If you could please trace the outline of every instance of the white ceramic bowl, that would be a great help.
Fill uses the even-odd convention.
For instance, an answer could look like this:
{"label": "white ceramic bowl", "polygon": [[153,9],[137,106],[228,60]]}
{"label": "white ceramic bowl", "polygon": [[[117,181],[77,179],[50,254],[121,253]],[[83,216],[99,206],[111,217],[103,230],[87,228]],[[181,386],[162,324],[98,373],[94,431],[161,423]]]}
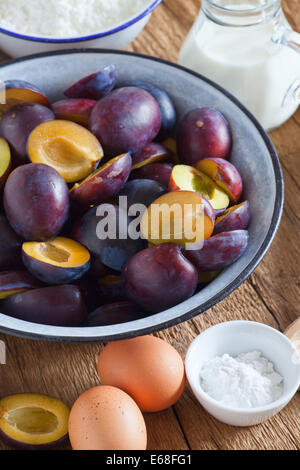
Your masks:
{"label": "white ceramic bowl", "polygon": [[[272,417],[285,407],[296,393],[300,383],[300,362],[297,358],[294,346],[284,335],[275,329],[261,323],[246,321],[232,321],[218,324],[206,330],[193,341],[188,350],[186,358],[186,369],[187,377],[194,394],[202,406],[213,416],[220,421],[230,425],[239,426],[250,426],[258,424]],[[263,407],[248,409],[234,408],[226,406],[213,399],[203,391],[200,385],[200,371],[204,362],[213,358],[227,353],[233,356],[258,349],[267,358],[274,363],[275,369],[284,379],[284,388],[282,396],[273,403]]]}
{"label": "white ceramic bowl", "polygon": [[87,47],[92,48],[121,49],[129,45],[142,30],[149,20],[152,12],[163,0],[149,0],[146,8],[136,16],[130,19],[125,23],[117,25],[111,29],[100,33],[88,35],[83,37],[63,38],[55,38],[39,37],[26,35],[0,28],[0,48],[7,54],[12,57],[21,57],[26,55],[63,49],[85,48]]}

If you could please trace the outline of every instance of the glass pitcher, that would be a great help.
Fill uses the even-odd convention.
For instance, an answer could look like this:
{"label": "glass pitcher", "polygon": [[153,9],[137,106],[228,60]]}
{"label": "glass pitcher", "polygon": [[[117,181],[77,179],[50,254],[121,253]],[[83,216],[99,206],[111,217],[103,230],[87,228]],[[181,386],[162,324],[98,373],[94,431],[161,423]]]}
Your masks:
{"label": "glass pitcher", "polygon": [[296,110],[300,102],[300,35],[292,30],[285,17],[281,7],[281,0],[202,0],[202,8],[196,21],[184,42],[179,55],[179,63],[194,70],[215,81],[236,96],[255,116],[267,131],[273,129],[284,123]]}

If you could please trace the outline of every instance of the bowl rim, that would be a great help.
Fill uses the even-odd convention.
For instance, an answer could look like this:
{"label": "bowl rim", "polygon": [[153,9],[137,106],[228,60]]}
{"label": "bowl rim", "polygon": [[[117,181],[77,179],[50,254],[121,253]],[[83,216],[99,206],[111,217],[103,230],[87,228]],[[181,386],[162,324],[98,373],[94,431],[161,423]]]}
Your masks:
{"label": "bowl rim", "polygon": [[75,43],[94,40],[112,35],[117,33],[131,26],[141,20],[148,15],[154,11],[154,9],[164,0],[155,0],[148,4],[147,8],[137,15],[123,23],[116,26],[115,27],[100,33],[94,33],[89,35],[77,37],[61,38],[54,38],[45,36],[33,36],[26,34],[22,34],[0,27],[0,33],[13,37],[17,39],[27,41],[44,43],[61,44]]}
{"label": "bowl rim", "polygon": [[[0,332],[16,336],[39,340],[61,342],[82,343],[102,341],[112,341],[144,335],[172,327],[181,323],[187,321],[211,308],[230,294],[248,278],[266,254],[278,230],[283,210],[284,196],[284,182],[280,163],[275,149],[269,137],[255,117],[236,97],[219,85],[200,74],[178,64],[160,58],[133,52],[110,49],[88,48],[79,49],[68,49],[36,54],[11,60],[0,65],[0,70],[10,65],[42,58],[62,55],[93,54],[131,56],[166,65],[174,69],[178,69],[207,83],[222,93],[234,103],[249,119],[259,132],[269,152],[273,167],[275,177],[276,195],[273,213],[269,229],[264,240],[255,255],[245,268],[226,286],[217,294],[202,304],[171,320],[160,321],[151,326],[142,325],[143,319],[136,320],[139,324],[135,329],[127,332],[97,334],[97,329],[108,329],[111,327],[85,327],[85,330],[95,330],[93,335],[73,336],[71,332],[80,328],[75,327],[71,328],[54,326],[47,327],[47,333],[22,331],[22,323],[40,327],[46,325],[36,324],[13,319],[21,324],[19,329],[11,328],[7,326],[0,325]],[[70,334],[61,334],[63,329],[69,329]],[[171,308],[178,308],[177,306]]]}
{"label": "bowl rim", "polygon": [[[262,330],[266,330],[271,331],[273,335],[277,337],[279,341],[289,346],[291,350],[291,353],[296,350],[291,341],[280,331],[266,324],[254,321],[246,320],[234,320],[230,321],[222,322],[211,326],[198,335],[192,342],[189,347],[185,359],[185,366],[187,378],[195,396],[200,401],[197,396],[197,394],[215,408],[225,411],[234,413],[236,415],[254,415],[258,413],[262,413],[276,409],[285,406],[293,397],[299,388],[299,384],[294,385],[291,389],[286,391],[276,400],[268,405],[250,408],[240,408],[226,405],[214,399],[202,389],[199,381],[199,386],[197,386],[191,378],[191,369],[193,368],[191,357],[200,340],[205,336],[209,335],[211,331],[220,328],[234,328],[238,325],[248,327],[259,328]],[[300,362],[295,366],[298,367],[298,380],[300,380]],[[272,358],[268,358],[269,360],[273,362]]]}

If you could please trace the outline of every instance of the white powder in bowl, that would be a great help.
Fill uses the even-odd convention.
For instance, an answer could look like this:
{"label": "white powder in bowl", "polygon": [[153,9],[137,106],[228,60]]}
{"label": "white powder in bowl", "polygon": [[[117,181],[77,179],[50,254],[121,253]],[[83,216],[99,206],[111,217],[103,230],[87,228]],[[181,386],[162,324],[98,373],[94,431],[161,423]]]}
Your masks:
{"label": "white powder in bowl", "polygon": [[27,35],[60,38],[79,37],[106,31],[129,20],[143,12],[152,2],[151,0],[0,0],[0,27],[12,31]]}
{"label": "white powder in bowl", "polygon": [[258,351],[254,351],[234,357],[226,354],[220,357],[216,357],[204,363],[200,373],[200,383],[202,388],[210,397],[227,406],[238,408],[254,408],[267,405],[279,399],[283,392],[283,379],[274,369],[274,365]]}

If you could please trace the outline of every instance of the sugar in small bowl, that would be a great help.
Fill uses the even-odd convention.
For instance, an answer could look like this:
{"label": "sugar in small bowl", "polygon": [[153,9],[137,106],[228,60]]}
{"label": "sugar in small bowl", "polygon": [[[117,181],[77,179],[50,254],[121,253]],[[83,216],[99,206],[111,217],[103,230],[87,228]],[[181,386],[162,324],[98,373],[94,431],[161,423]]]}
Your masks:
{"label": "sugar in small bowl", "polygon": [[206,330],[194,339],[188,350],[185,363],[187,378],[194,394],[199,402],[209,413],[220,421],[230,425],[239,426],[252,426],[265,421],[281,411],[290,401],[297,391],[300,384],[300,360],[291,341],[284,335],[277,330],[261,323],[248,321],[233,321],[218,324]]}

